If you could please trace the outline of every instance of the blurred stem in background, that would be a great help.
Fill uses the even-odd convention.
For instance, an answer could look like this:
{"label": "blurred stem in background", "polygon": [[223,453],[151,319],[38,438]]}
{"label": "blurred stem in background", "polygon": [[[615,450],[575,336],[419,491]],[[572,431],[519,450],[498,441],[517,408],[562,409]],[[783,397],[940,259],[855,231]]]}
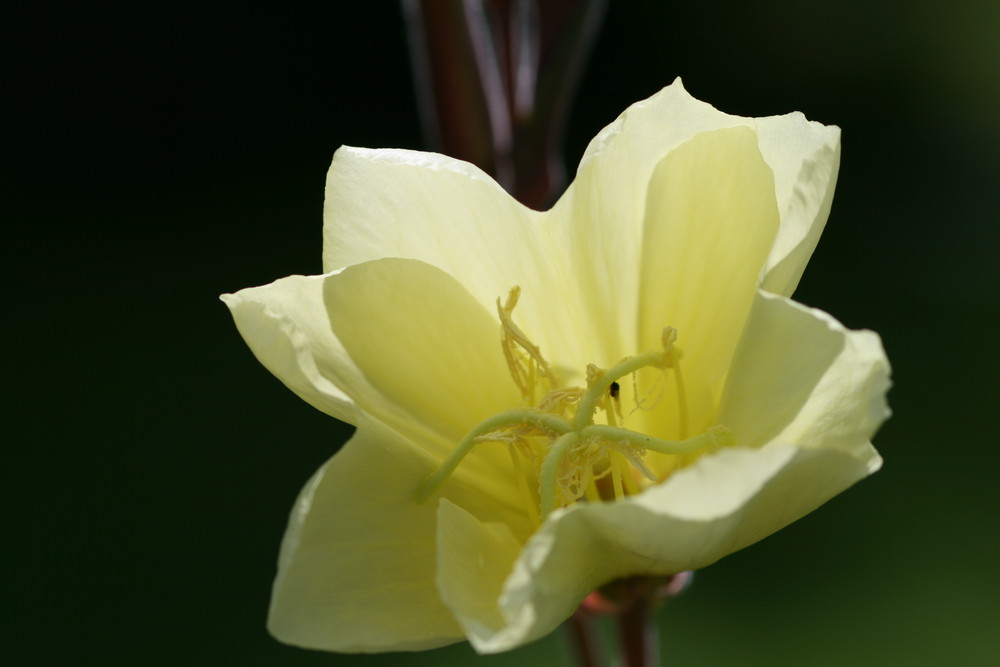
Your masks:
{"label": "blurred stem in background", "polygon": [[547,209],[566,187],[566,175],[561,153],[567,115],[586,59],[605,13],[606,0],[403,0],[420,112],[428,142],[433,150],[473,163],[491,175],[514,197],[531,208]]}
{"label": "blurred stem in background", "polygon": [[[676,575],[661,577],[631,577],[611,582],[590,594],[579,607],[567,625],[580,667],[604,667],[610,663],[618,667],[657,667],[660,663],[660,644],[656,616],[657,612],[668,599],[677,595],[687,588],[693,578],[693,572],[683,572]],[[613,619],[617,639],[616,646],[619,660],[609,663],[605,649],[600,640],[599,620],[602,616]]]}

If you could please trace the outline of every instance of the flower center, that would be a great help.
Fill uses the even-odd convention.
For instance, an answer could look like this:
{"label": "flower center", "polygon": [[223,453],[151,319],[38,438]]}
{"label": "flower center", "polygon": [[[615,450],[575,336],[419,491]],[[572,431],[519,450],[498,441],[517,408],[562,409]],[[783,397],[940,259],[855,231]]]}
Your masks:
{"label": "flower center", "polygon": [[[672,327],[663,328],[662,348],[625,358],[607,370],[588,364],[586,388],[562,386],[539,349],[513,321],[512,314],[521,290],[514,286],[504,304],[497,300],[501,329],[501,345],[513,379],[528,406],[499,413],[476,425],[459,443],[454,451],[418,489],[417,502],[425,502],[447,479],[476,444],[490,442],[508,444],[515,474],[530,515],[541,522],[555,509],[582,501],[616,500],[639,492],[643,486],[660,481],[643,460],[649,451],[677,455],[717,448],[734,442],[729,428],[715,424],[700,435],[688,438],[686,398],[679,363],[682,354],[675,344],[677,333]],[[620,420],[619,381],[645,367],[674,372],[677,389],[681,440],[670,441],[618,426]],[[607,424],[595,424],[595,414],[603,410]],[[536,398],[544,384],[549,389],[540,399]],[[637,397],[637,409],[644,406]]]}

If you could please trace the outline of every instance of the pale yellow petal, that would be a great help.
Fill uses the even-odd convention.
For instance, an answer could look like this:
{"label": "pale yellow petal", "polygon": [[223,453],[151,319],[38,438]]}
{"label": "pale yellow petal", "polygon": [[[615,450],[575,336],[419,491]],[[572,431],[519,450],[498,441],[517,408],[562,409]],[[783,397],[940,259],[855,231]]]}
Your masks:
{"label": "pale yellow petal", "polygon": [[[261,362],[296,393],[326,413],[355,424],[361,410],[420,444],[422,456],[437,463],[450,454],[459,441],[479,420],[520,405],[521,398],[507,370],[500,345],[498,318],[474,301],[453,278],[429,265],[410,260],[388,259],[352,267],[326,276],[309,277],[295,276],[225,297],[242,334]],[[517,502],[510,459],[502,444],[479,445],[454,474],[479,480],[486,495],[504,506]]]}
{"label": "pale yellow petal", "polygon": [[[674,150],[658,165],[650,182],[646,208],[639,319],[639,351],[658,348],[663,328],[670,325],[677,330],[677,344],[684,353],[681,362],[689,394],[690,422],[695,434],[708,426],[714,411],[715,394],[727,370],[755,296],[760,272],[779,226],[772,174],[757,148],[756,136],[750,128],[739,127],[703,132]],[[677,438],[677,396],[668,390],[649,423],[651,432]]]}
{"label": "pale yellow petal", "polygon": [[500,325],[497,316],[476,302],[456,279],[434,266],[419,261],[396,258],[376,260],[349,267],[325,282],[325,303],[333,330],[367,380],[378,389],[385,401],[404,407],[416,419],[431,424],[450,439],[459,440],[479,421],[520,404],[520,396],[507,368],[500,344]]}
{"label": "pale yellow petal", "polygon": [[719,411],[719,421],[733,430],[739,445],[758,446],[767,443],[791,423],[829,368],[843,351],[849,333],[825,313],[807,308],[786,299],[761,291],[757,297],[726,382]]}
{"label": "pale yellow petal", "polygon": [[[806,307],[788,299],[760,291],[728,378],[720,409],[719,421],[732,429],[739,443],[752,446],[775,440],[805,447],[843,448],[860,456],[871,456],[867,442],[890,413],[886,400],[890,369],[878,335],[869,331],[850,331],[826,313]],[[872,457],[874,468],[879,464],[876,458]]]}
{"label": "pale yellow petal", "polygon": [[644,221],[650,188],[660,187],[651,181],[657,167],[667,154],[699,133],[727,127],[752,125],[752,120],[725,114],[689,96],[679,79],[650,98],[632,105],[593,139],[586,150],[573,183],[551,212],[558,225],[567,227],[567,255],[572,262],[575,279],[585,297],[589,320],[602,327],[603,354],[587,359],[600,365],[611,365],[624,356],[636,353],[636,321],[622,313],[637,313],[641,303],[642,249],[647,243]]}
{"label": "pale yellow petal", "polygon": [[[385,257],[402,257],[422,260],[470,282],[473,294],[485,279],[503,275],[505,264],[513,259],[514,237],[526,233],[528,237],[516,240],[531,241],[536,214],[516,202],[493,179],[471,164],[438,154],[405,150],[344,147],[336,152],[328,174],[324,212],[324,270],[330,271],[350,265]],[[489,304],[495,297],[496,287],[491,285],[483,302]],[[530,253],[532,243],[525,243],[526,251]]]}
{"label": "pale yellow petal", "polygon": [[[891,385],[889,364],[878,335],[870,331],[846,331],[843,349],[811,391],[809,398],[792,420],[774,439],[781,442],[789,442],[805,448],[835,448],[869,460],[872,473],[880,467],[882,461],[867,442],[891,413],[885,397]],[[831,329],[841,326],[830,318]]]}
{"label": "pale yellow petal", "polygon": [[821,235],[831,208],[840,160],[840,128],[808,121],[800,112],[787,115],[755,119],[761,153],[774,172],[776,195],[781,217],[781,226],[766,264],[763,288],[788,297],[792,294]]}
{"label": "pale yellow petal", "polygon": [[482,306],[493,311],[496,298],[506,296],[511,287],[520,286],[523,292],[515,314],[516,321],[553,363],[572,358],[574,364],[585,364],[593,337],[577,334],[588,327],[576,281],[566,257],[569,250],[566,226],[551,225],[544,214],[525,208],[502,190],[493,180],[473,165],[437,154],[400,150],[371,150],[344,147],[336,152],[328,177],[324,218],[324,266],[327,271],[379,258],[392,257],[417,259],[442,269],[456,278]]}
{"label": "pale yellow petal", "polygon": [[473,646],[478,648],[506,624],[498,605],[505,580],[521,550],[523,544],[514,537],[509,527],[502,523],[485,523],[457,505],[443,498],[438,509],[437,537],[438,555],[437,581],[442,601],[452,612]]}
{"label": "pale yellow petal", "polygon": [[412,500],[416,486],[431,467],[413,454],[413,445],[379,424],[363,417],[358,432],[306,485],[294,507],[283,543],[268,621],[269,631],[281,641],[309,648],[353,652],[426,649],[460,640],[463,633],[439,599],[435,584],[435,506],[417,504]]}
{"label": "pale yellow petal", "polygon": [[[400,432],[419,439],[424,451],[438,461],[451,453],[462,438],[480,421],[521,405],[521,396],[510,376],[500,345],[500,325],[496,316],[482,308],[455,279],[438,268],[417,260],[388,258],[351,266],[325,280],[324,298],[332,329],[369,385],[375,390],[370,403],[359,398],[359,408],[379,417]],[[475,476],[486,494],[493,494],[501,503],[518,492],[506,444],[479,444],[454,474]]]}
{"label": "pale yellow petal", "polygon": [[583,504],[559,511],[528,542],[505,585],[500,607],[506,625],[476,645],[481,652],[501,652],[549,633],[566,619],[592,589],[614,579],[631,575],[667,575],[707,565],[766,536],[807,513],[870,473],[867,461],[834,449],[800,449],[789,445],[773,444],[761,449],[726,449],[704,458],[642,494],[615,503]]}
{"label": "pale yellow petal", "polygon": [[323,276],[291,276],[265,286],[246,289],[220,297],[230,309],[240,333],[258,360],[291,390],[317,409],[346,422],[356,423],[355,410],[352,400],[345,391],[345,386],[363,382],[331,330],[323,301]]}
{"label": "pale yellow petal", "polygon": [[[238,329],[259,361],[288,387],[313,406],[341,420],[356,424],[358,408],[403,432],[437,448],[438,457],[445,456],[455,438],[454,427],[444,428],[433,419],[437,414],[410,410],[400,402],[397,394],[387,396],[366,370],[360,370],[332,329],[323,293],[341,284],[357,285],[363,276],[372,274],[371,267],[354,269],[346,279],[337,272],[323,276],[291,276],[260,287],[246,289],[221,297],[231,310]],[[472,371],[483,369],[506,381],[492,383],[474,395],[488,398],[505,395],[490,414],[512,406],[508,402],[520,400],[504,369],[499,341],[499,327],[494,316],[458,293],[459,289],[443,290],[437,306],[462,314],[459,319],[445,319],[434,324],[436,330],[446,328],[452,336],[464,335],[465,319],[471,321],[469,341],[474,341],[484,358]],[[419,354],[407,345],[413,341],[396,335],[405,330],[399,319],[391,322],[395,338],[387,342],[384,330],[372,333],[370,341],[380,340],[388,354],[393,351]],[[412,266],[404,263],[395,269],[403,276]],[[407,312],[397,310],[388,317],[406,318]],[[446,399],[455,392],[445,384],[442,389]],[[441,273],[441,281],[454,286],[454,281]],[[462,302],[454,306],[448,298],[453,295]],[[343,308],[345,316],[352,312],[350,305]],[[426,363],[432,367],[435,359],[427,358]]]}
{"label": "pale yellow petal", "polygon": [[655,168],[668,153],[701,132],[733,127],[748,127],[757,131],[760,151],[774,175],[775,196],[781,222],[765,267],[768,290],[789,295],[794,288],[824,226],[830,208],[839,160],[839,129],[806,120],[801,113],[755,119],[726,114],[690,96],[679,79],[650,98],[632,105],[589,144],[573,184],[552,211],[554,215],[571,219],[577,233],[570,234],[572,256],[583,292],[591,296],[589,319],[612,324],[610,348],[626,355],[635,336],[634,322],[619,316],[619,312],[634,312],[639,303],[640,268],[637,259],[643,241],[643,223],[647,192]]}
{"label": "pale yellow petal", "polygon": [[[420,483],[434,468],[418,453],[421,447],[362,413],[357,433],[306,485],[292,511],[281,551],[268,622],[269,629],[279,640],[300,646],[335,651],[358,652],[425,649],[461,640],[464,634],[439,598],[435,581],[437,566],[435,538],[437,505],[433,502],[418,505],[413,498]],[[465,484],[458,475],[451,477],[441,489],[441,497],[469,509],[489,521],[507,524],[518,520],[472,485]]]}

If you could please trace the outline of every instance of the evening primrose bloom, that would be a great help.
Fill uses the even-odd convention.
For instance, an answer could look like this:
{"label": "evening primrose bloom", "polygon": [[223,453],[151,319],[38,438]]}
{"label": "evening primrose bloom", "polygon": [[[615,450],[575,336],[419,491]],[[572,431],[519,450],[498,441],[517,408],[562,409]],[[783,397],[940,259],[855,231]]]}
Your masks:
{"label": "evening primrose bloom", "polygon": [[327,414],[357,426],[356,434],[308,481],[293,509],[281,551],[269,617],[269,630],[286,643],[337,651],[422,650],[467,638],[479,652],[504,651],[551,632],[597,587],[624,576],[673,574],[705,566],[782,528],[879,468],[881,460],[869,440],[887,414],[888,364],[876,333],[847,330],[831,317],[790,299],[830,211],[839,158],[839,130],[792,115],[754,119],[731,116],[693,99],[678,82],[632,107],[591,141],[568,192],[546,213],[525,209],[473,165],[432,153],[340,148],[328,173],[322,276],[295,276],[223,297],[255,356],[297,395]]}

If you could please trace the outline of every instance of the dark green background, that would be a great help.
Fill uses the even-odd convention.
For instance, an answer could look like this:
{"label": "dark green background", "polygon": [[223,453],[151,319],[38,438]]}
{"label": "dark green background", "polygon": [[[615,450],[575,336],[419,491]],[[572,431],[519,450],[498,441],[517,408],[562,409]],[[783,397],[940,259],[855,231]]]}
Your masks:
{"label": "dark green background", "polygon": [[[302,403],[255,363],[216,294],[320,269],[322,187],[330,157],[339,144],[420,148],[421,142],[400,15],[393,2],[338,3],[314,10],[276,2],[186,9],[172,3],[110,7],[15,4],[3,12],[10,33],[5,107],[14,114],[6,126],[4,332],[7,354],[6,532],[4,598],[13,664],[208,665],[546,664],[565,652],[559,635],[507,655],[478,659],[463,645],[433,653],[375,657],[327,655],[285,647],[269,638],[263,627],[275,558],[286,515],[301,484],[345,439],[349,430]],[[847,325],[880,331],[894,367],[893,418],[877,437],[885,469],[786,530],[697,574],[695,586],[661,614],[668,665],[991,665],[1000,659],[1000,567],[997,411],[998,241],[1000,166],[1000,2],[818,2],[778,0],[765,3],[614,2],[571,116],[567,155],[571,169],[590,137],[626,107],[682,75],[690,92],[732,114],[767,115],[795,110],[843,128],[843,163],[833,214],[796,298],[831,312]]]}

